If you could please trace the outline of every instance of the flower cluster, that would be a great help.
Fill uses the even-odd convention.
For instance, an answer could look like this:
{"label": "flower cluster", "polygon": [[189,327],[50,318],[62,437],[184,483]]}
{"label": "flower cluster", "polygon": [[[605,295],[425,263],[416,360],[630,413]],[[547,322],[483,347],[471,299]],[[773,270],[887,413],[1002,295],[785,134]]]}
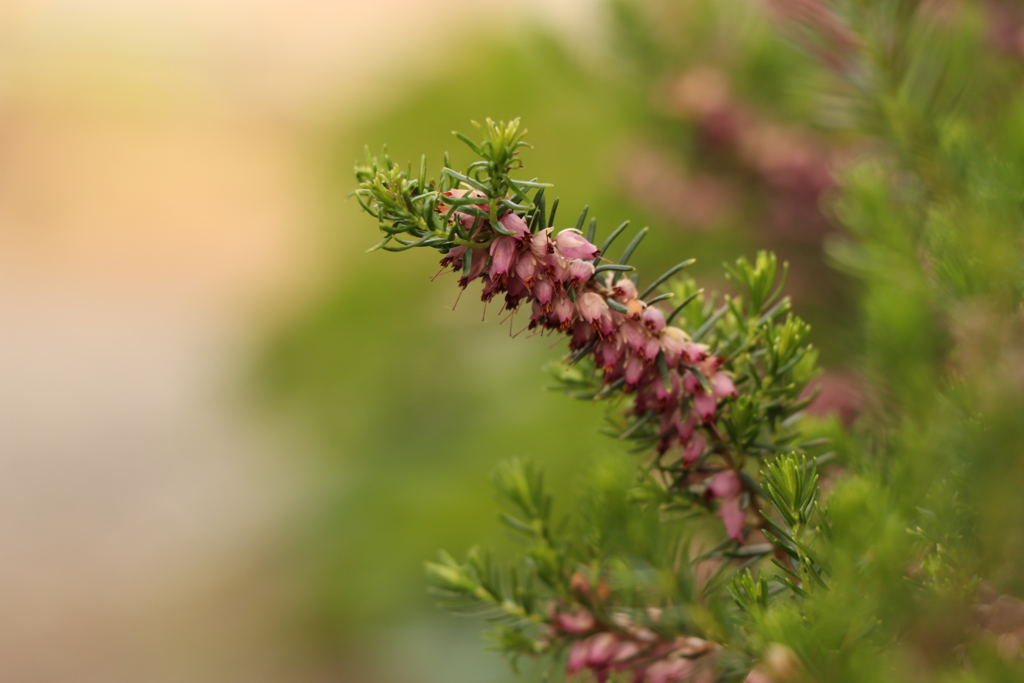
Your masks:
{"label": "flower cluster", "polygon": [[[472,237],[473,243],[452,247],[441,260],[441,266],[463,273],[458,283],[465,289],[474,280],[483,280],[482,300],[486,302],[503,293],[504,308],[512,312],[529,303],[531,310],[528,328],[568,334],[570,350],[579,356],[591,353],[606,387],[620,387],[634,396],[632,411],[638,416],[656,416],[659,426],[658,453],[677,451],[683,468],[691,468],[709,452],[709,437],[713,439],[720,400],[738,395],[731,377],[723,368],[724,358],[713,355],[707,345],[696,343],[680,328],[667,323],[664,312],[642,300],[635,282],[621,275],[629,267],[619,264],[599,265],[599,249],[576,228],[557,231],[551,227],[532,232],[523,217],[509,210],[499,218],[500,230],[494,229],[482,215],[486,206],[481,204],[476,215],[443,204],[437,208],[449,222],[457,221]],[[712,485],[707,488],[710,499],[723,499],[720,511],[731,538],[741,540],[743,524],[734,488]],[[451,199],[482,197],[457,188],[444,194]],[[726,470],[736,484],[741,485],[734,471]]]}
{"label": "flower cluster", "polygon": [[[569,606],[552,602],[548,608],[549,624],[546,639],[550,641],[570,641],[567,671],[569,676],[588,668],[599,683],[604,683],[612,672],[631,671],[633,683],[678,683],[684,681],[702,683],[713,681],[713,655],[722,648],[717,644],[697,637],[684,635],[667,636],[657,630],[663,618],[662,610],[653,607],[643,610],[642,624],[625,612],[615,611],[605,620],[596,617],[594,612],[581,605]],[[582,599],[593,598],[595,592],[580,574],[575,574],[572,584],[575,591]]]}
{"label": "flower cluster", "polygon": [[[749,184],[739,191],[755,192],[765,198],[767,209],[757,222],[780,237],[810,241],[818,240],[832,231],[832,224],[821,207],[821,198],[835,186],[832,169],[841,162],[843,150],[796,126],[772,122],[734,92],[725,72],[710,66],[698,66],[669,79],[664,87],[667,108],[675,115],[692,123],[696,135],[695,142],[712,157],[729,159],[734,172],[730,178],[717,174],[709,175],[724,183]],[[730,201],[729,193],[720,191],[723,201]],[[638,194],[646,195],[641,188]]]}

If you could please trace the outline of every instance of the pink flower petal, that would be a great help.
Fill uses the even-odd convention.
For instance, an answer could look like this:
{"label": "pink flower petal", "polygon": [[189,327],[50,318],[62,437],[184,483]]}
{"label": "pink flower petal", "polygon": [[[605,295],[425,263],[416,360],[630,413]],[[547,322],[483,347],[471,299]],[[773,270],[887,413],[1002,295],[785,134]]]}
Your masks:
{"label": "pink flower petal", "polygon": [[744,514],[740,508],[740,503],[738,498],[734,497],[725,499],[720,503],[718,513],[722,519],[729,537],[738,541],[742,540],[742,534],[744,523]]}
{"label": "pink flower petal", "polygon": [[741,481],[737,473],[731,469],[720,471],[711,481],[708,488],[715,498],[730,498],[738,495],[742,489]]}

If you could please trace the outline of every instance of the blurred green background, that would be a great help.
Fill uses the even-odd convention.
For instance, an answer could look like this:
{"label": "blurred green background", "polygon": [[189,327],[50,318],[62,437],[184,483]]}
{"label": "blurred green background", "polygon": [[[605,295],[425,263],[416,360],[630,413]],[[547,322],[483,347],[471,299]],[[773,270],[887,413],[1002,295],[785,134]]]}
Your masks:
{"label": "blurred green background", "polygon": [[451,130],[472,133],[470,119],[522,117],[530,131],[525,173],[555,184],[561,228],[587,204],[602,236],[624,220],[653,229],[633,262],[649,274],[696,256],[695,276],[708,288],[725,288],[721,262],[771,247],[792,263],[789,288],[827,367],[819,408],[849,418],[858,410],[857,333],[851,284],[826,264],[822,247],[835,232],[823,202],[832,190],[832,171],[862,143],[837,131],[820,67],[773,31],[760,3],[744,0],[538,1],[519,6],[451,1],[153,2],[131,7],[115,0],[17,0],[0,9],[6,84],[0,98],[0,307],[7,325],[2,351],[0,547],[8,561],[0,573],[0,654],[13,681],[498,681],[512,678],[501,658],[485,653],[477,624],[436,611],[425,592],[422,566],[441,547],[459,555],[473,542],[508,550],[487,478],[497,461],[525,455],[544,467],[554,490],[570,492],[593,459],[623,450],[600,434],[601,410],[548,391],[544,366],[564,352],[544,338],[517,338],[468,291],[453,312],[457,289],[427,253],[364,254],[377,238],[374,224],[345,199],[364,146],[387,146],[395,160],[467,159]]}

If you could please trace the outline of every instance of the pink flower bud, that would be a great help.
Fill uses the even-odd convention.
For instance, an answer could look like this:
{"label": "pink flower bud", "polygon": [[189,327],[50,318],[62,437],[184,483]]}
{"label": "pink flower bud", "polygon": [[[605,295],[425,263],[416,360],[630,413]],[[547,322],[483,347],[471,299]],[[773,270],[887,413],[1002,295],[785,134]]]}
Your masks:
{"label": "pink flower bud", "polygon": [[716,401],[713,395],[707,394],[701,387],[694,394],[694,407],[703,422],[708,422],[714,417],[716,410]]}
{"label": "pink flower bud", "polygon": [[684,357],[689,340],[685,332],[679,328],[675,327],[665,327],[661,332],[659,339],[668,367],[675,368]]}
{"label": "pink flower bud", "polygon": [[737,397],[737,392],[731,379],[725,372],[718,372],[710,378],[710,383],[712,388],[712,392],[715,398],[723,398],[727,396]]}
{"label": "pink flower bud", "polygon": [[663,314],[659,309],[652,307],[647,307],[644,311],[641,318],[644,324],[651,333],[657,334],[663,330],[666,326],[665,318]]}
{"label": "pink flower bud", "polygon": [[708,491],[716,498],[727,498],[737,496],[742,489],[741,481],[735,470],[728,469],[720,472],[713,477],[708,487]]}
{"label": "pink flower bud", "polygon": [[515,271],[517,276],[529,287],[533,285],[537,269],[537,262],[531,253],[524,253],[519,256],[515,263]]}
{"label": "pink flower bud", "polygon": [[646,671],[645,680],[648,683],[678,683],[690,677],[693,672],[693,665],[689,660],[676,657],[659,660],[648,667]]}
{"label": "pink flower bud", "polygon": [[450,266],[456,270],[462,269],[463,255],[468,247],[464,246],[456,246],[448,251],[446,255],[441,260],[440,264],[445,267]]}
{"label": "pink flower bud", "polygon": [[655,395],[660,409],[664,410],[670,400],[677,395],[680,385],[679,379],[677,374],[673,372],[669,375],[671,382],[668,388],[665,387],[665,383],[659,375],[654,383]]}
{"label": "pink flower bud", "polygon": [[594,264],[587,260],[574,260],[570,262],[568,270],[568,277],[566,283],[569,286],[578,286],[587,282],[593,277],[595,270]]}
{"label": "pink flower bud", "polygon": [[615,635],[607,632],[602,632],[590,638],[590,645],[586,662],[589,667],[604,667],[609,664],[616,652],[619,642]]}
{"label": "pink flower bud", "polygon": [[559,285],[569,278],[569,269],[571,261],[555,253],[548,255],[544,262],[547,272],[550,273],[552,280]]}
{"label": "pink flower bud", "polygon": [[575,612],[560,612],[555,615],[554,620],[556,626],[563,631],[575,635],[579,635],[593,630],[595,625],[595,621],[591,613],[585,609],[581,608]]}
{"label": "pink flower bud", "polygon": [[516,309],[519,305],[522,299],[526,297],[529,293],[528,289],[522,281],[517,278],[511,278],[506,285],[506,307],[510,310]]}
{"label": "pink flower bud", "polygon": [[724,500],[719,504],[718,514],[722,519],[728,535],[732,539],[738,541],[742,541],[742,534],[744,523],[744,514],[740,508],[739,498],[733,497]]}
{"label": "pink flower bud", "polygon": [[523,218],[514,213],[510,212],[504,215],[499,221],[505,230],[515,233],[515,239],[521,241],[530,234],[529,227]]}
{"label": "pink flower bud", "polygon": [[568,660],[567,670],[569,675],[576,673],[586,665],[590,647],[589,639],[575,641],[572,646]]}
{"label": "pink flower bud", "polygon": [[595,292],[585,292],[577,297],[576,305],[580,315],[587,322],[593,324],[601,318],[602,314],[608,311],[608,307],[605,301],[600,295]]}
{"label": "pink flower bud", "polygon": [[696,343],[687,341],[684,345],[683,350],[683,362],[692,365],[699,363],[707,358],[708,345]]}
{"label": "pink flower bud", "polygon": [[534,299],[532,306],[530,321],[528,328],[533,329],[538,326],[543,324],[546,315],[540,302]]}
{"label": "pink flower bud", "polygon": [[625,322],[619,329],[623,339],[627,346],[635,352],[639,352],[643,347],[646,340],[645,330],[638,324],[631,322]]}
{"label": "pink flower bud", "polygon": [[685,421],[681,421],[677,423],[676,427],[679,438],[683,442],[689,442],[693,436],[696,424],[695,418],[692,412],[689,412]]}
{"label": "pink flower bud", "polygon": [[706,446],[706,439],[702,434],[692,435],[692,426],[691,431],[692,438],[688,439],[688,443],[683,447],[683,464],[687,467],[692,466],[700,456]]}
{"label": "pink flower bud", "polygon": [[621,320],[621,316],[616,312],[612,311],[606,307],[602,312],[600,318],[595,327],[602,336],[607,337],[611,336],[616,331],[616,317]]}
{"label": "pink flower bud", "polygon": [[575,311],[575,305],[564,292],[558,291],[554,299],[553,314],[559,325],[559,329],[564,332],[568,330],[571,326]]}
{"label": "pink flower bud", "polygon": [[581,259],[592,260],[599,253],[597,247],[584,238],[578,230],[570,228],[560,231],[555,239],[555,245],[556,249],[563,257],[571,259]]}
{"label": "pink flower bud", "polygon": [[660,347],[659,340],[653,337],[647,337],[645,340],[643,345],[640,350],[640,354],[648,361],[654,361],[658,354]]}
{"label": "pink flower bud", "polygon": [[464,256],[472,259],[469,272],[459,279],[459,285],[464,288],[472,281],[478,278],[484,271],[487,264],[487,256],[482,249],[475,249]]}
{"label": "pink flower bud", "polygon": [[570,349],[575,351],[584,347],[593,338],[593,328],[587,323],[581,320],[577,320],[572,329],[572,336],[569,345]]}
{"label": "pink flower bud", "polygon": [[553,246],[549,238],[551,227],[537,233],[531,238],[530,247],[531,252],[538,261],[542,262],[546,259],[548,255],[553,253]]}
{"label": "pink flower bud", "polygon": [[635,386],[640,379],[644,369],[644,365],[643,360],[638,356],[632,355],[627,362],[625,370],[625,376],[627,385]]}
{"label": "pink flower bud", "polygon": [[[705,352],[705,356],[700,362],[698,366],[705,377],[712,377],[721,367],[724,363],[724,358],[716,356],[707,356]],[[704,351],[706,352],[706,346],[704,346]]]}
{"label": "pink flower bud", "polygon": [[626,278],[621,278],[615,285],[613,289],[613,294],[617,297],[625,300],[638,299],[638,291],[634,282],[630,279]]}
{"label": "pink flower bud", "polygon": [[502,290],[502,285],[500,279],[487,279],[482,289],[481,298],[482,301],[487,302],[491,301],[498,292]]}
{"label": "pink flower bud", "polygon": [[596,358],[599,364],[605,372],[611,372],[620,359],[621,352],[614,342],[608,340],[601,342],[597,350]]}
{"label": "pink flower bud", "polygon": [[553,296],[554,290],[553,286],[550,280],[545,278],[535,282],[533,292],[536,299],[539,303],[546,306],[551,302]]}
{"label": "pink flower bud", "polygon": [[621,668],[621,665],[634,657],[640,653],[642,649],[638,643],[632,640],[621,643],[616,650],[612,658],[612,662],[620,666],[615,668]]}
{"label": "pink flower bud", "polygon": [[496,239],[491,243],[490,250],[492,261],[490,274],[492,279],[498,279],[508,273],[514,259],[516,247],[515,238],[503,236]]}

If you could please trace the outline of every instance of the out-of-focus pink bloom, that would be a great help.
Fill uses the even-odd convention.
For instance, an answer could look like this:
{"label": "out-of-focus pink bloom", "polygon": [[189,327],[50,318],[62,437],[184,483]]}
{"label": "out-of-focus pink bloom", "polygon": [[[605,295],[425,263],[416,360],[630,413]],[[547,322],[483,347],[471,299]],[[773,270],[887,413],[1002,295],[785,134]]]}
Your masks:
{"label": "out-of-focus pink bloom", "polygon": [[722,519],[728,535],[732,540],[741,541],[743,536],[744,514],[740,508],[740,502],[738,498],[734,497],[723,500],[720,504],[718,514]]}
{"label": "out-of-focus pink bloom", "polygon": [[588,260],[574,260],[570,262],[568,270],[568,277],[565,283],[569,286],[578,286],[588,281],[593,277],[595,270],[593,263]]}
{"label": "out-of-focus pink bloom", "polygon": [[558,322],[560,331],[566,331],[572,326],[572,322],[575,311],[575,305],[564,292],[560,291],[554,296],[553,314]]}
{"label": "out-of-focus pink bloom", "polygon": [[555,239],[555,246],[557,250],[563,257],[571,259],[582,259],[591,260],[596,257],[599,251],[596,246],[591,243],[577,230],[573,228],[569,228],[559,232]]}
{"label": "out-of-focus pink bloom", "polygon": [[626,664],[634,657],[642,651],[642,647],[634,640],[628,640],[619,645],[613,656],[612,661],[613,665],[617,665],[616,668],[621,668]]}
{"label": "out-of-focus pink bloom", "polygon": [[684,387],[687,392],[694,393],[702,389],[699,381],[694,373],[687,371],[683,376]]}
{"label": "out-of-focus pink bloom", "polygon": [[660,334],[660,339],[661,347],[664,352],[667,365],[671,368],[676,367],[683,358],[690,343],[688,338],[685,332],[679,328],[675,327],[666,327]]}
{"label": "out-of-focus pink bloom", "polygon": [[567,669],[570,675],[574,674],[587,665],[587,661],[590,647],[589,639],[575,641],[572,646],[570,652]]}
{"label": "out-of-focus pink bloom", "polygon": [[713,498],[721,499],[718,510],[719,515],[723,521],[729,536],[735,540],[741,540],[744,522],[744,515],[740,507],[739,495],[742,490],[742,484],[736,471],[729,469],[718,473],[711,481],[708,487],[708,492]]}
{"label": "out-of-focus pink bloom", "polygon": [[645,340],[643,345],[640,350],[640,354],[648,361],[654,361],[658,354],[660,347],[659,341],[653,337],[647,337]]}
{"label": "out-of-focus pink bloom", "polygon": [[659,375],[658,379],[661,380],[654,383],[655,395],[659,403],[667,403],[669,399],[677,395],[680,388],[680,382],[677,375],[673,373],[670,376],[670,386],[666,387],[664,382]]}
{"label": "out-of-focus pink bloom", "polygon": [[537,301],[546,306],[551,303],[554,291],[551,281],[547,279],[542,279],[535,282],[533,290],[533,293]]}
{"label": "out-of-focus pink bloom", "polygon": [[530,317],[529,330],[542,324],[546,316],[543,305],[538,300],[534,299],[532,306],[531,315]]}
{"label": "out-of-focus pink bloom", "polygon": [[725,359],[720,356],[711,356],[709,355],[699,362],[698,367],[705,376],[710,378],[712,376],[723,366]]}
{"label": "out-of-focus pink bloom", "polygon": [[485,282],[482,290],[481,299],[483,301],[488,302],[493,299],[493,297],[503,289],[500,277],[495,279],[489,279]]}
{"label": "out-of-focus pink bloom", "polygon": [[468,253],[464,253],[464,258],[471,258],[470,271],[459,280],[460,286],[464,288],[472,281],[478,278],[484,271],[486,267],[488,259],[486,253],[481,249],[472,249]]}
{"label": "out-of-focus pink bloom", "polygon": [[570,340],[569,346],[571,350],[575,350],[583,348],[593,338],[593,328],[588,324],[581,320],[577,320],[573,326],[572,331],[572,336]]}
{"label": "out-of-focus pink bloom", "polygon": [[531,252],[540,262],[544,262],[549,254],[554,253],[553,245],[549,237],[552,229],[548,228],[538,232],[531,238],[530,247]]}
{"label": "out-of-focus pink bloom", "polygon": [[463,255],[468,247],[464,246],[456,246],[449,250],[441,260],[440,263],[444,268],[449,266],[456,270],[460,270],[462,268],[463,260]]}
{"label": "out-of-focus pink bloom", "polygon": [[[704,436],[700,434],[696,434],[689,439],[683,449],[683,464],[686,466],[692,466],[702,453],[706,445],[706,440]],[[693,434],[691,426],[691,435]]]}
{"label": "out-of-focus pink bloom", "polygon": [[807,408],[809,414],[821,416],[833,414],[837,414],[845,424],[850,425],[860,412],[864,401],[863,382],[855,376],[829,372],[823,375],[809,385],[801,394],[800,399],[810,398],[817,390],[817,396]]}
{"label": "out-of-focus pink bloom", "polygon": [[529,295],[529,291],[525,284],[517,278],[510,278],[506,286],[506,307],[511,310],[517,308],[523,299]]}
{"label": "out-of-focus pink bloom", "polygon": [[739,477],[734,470],[728,469],[720,472],[711,480],[708,489],[715,498],[726,498],[738,495],[742,489],[742,485]]}
{"label": "out-of-focus pink bloom", "polygon": [[505,230],[515,233],[516,239],[521,240],[530,234],[529,227],[523,218],[514,213],[508,212],[499,221]]}
{"label": "out-of-focus pink bloom", "polygon": [[615,655],[620,643],[619,639],[614,634],[607,632],[603,632],[589,638],[590,644],[587,656],[587,665],[593,667],[602,667],[607,666]]}
{"label": "out-of-focus pink bloom", "polygon": [[515,271],[517,276],[529,287],[533,285],[537,269],[537,262],[533,255],[529,253],[523,253],[517,259],[515,265]]}
{"label": "out-of-focus pink bloom", "polygon": [[588,610],[581,608],[574,612],[559,612],[555,614],[554,621],[555,626],[567,633],[578,635],[589,632],[594,629],[595,621],[592,615]]}
{"label": "out-of-focus pink bloom", "polygon": [[628,361],[625,370],[626,385],[635,386],[639,381],[644,369],[644,362],[637,356],[632,356]]}
{"label": "out-of-focus pink bloom", "polygon": [[708,422],[714,417],[716,410],[716,400],[714,396],[705,392],[702,387],[699,387],[694,394],[693,399],[694,408],[699,416],[704,422]]}
{"label": "out-of-focus pink bloom", "polygon": [[677,683],[686,679],[693,673],[693,665],[689,660],[681,658],[674,657],[660,660],[647,667],[644,680],[650,683]]}
{"label": "out-of-focus pink bloom", "polygon": [[646,333],[643,327],[636,323],[631,321],[626,321],[620,328],[621,335],[627,346],[634,352],[639,352],[643,347],[647,337]]}
{"label": "out-of-focus pink bloom", "polygon": [[561,286],[564,281],[568,280],[570,265],[573,261],[569,260],[558,254],[554,253],[549,255],[545,261],[545,269],[555,284]]}
{"label": "out-of-focus pink bloom", "polygon": [[657,308],[650,306],[644,310],[641,318],[644,324],[652,334],[659,334],[666,326],[665,318],[662,312]]}
{"label": "out-of-focus pink bloom", "polygon": [[610,372],[618,362],[620,356],[620,352],[617,346],[613,341],[605,340],[599,346],[597,352],[597,357],[598,363],[606,372]]}
{"label": "out-of-focus pink bloom", "polygon": [[693,437],[696,424],[696,420],[693,413],[689,412],[685,421],[682,421],[677,424],[677,430],[680,440],[685,443],[690,441]]}
{"label": "out-of-focus pink bloom", "polygon": [[577,309],[581,317],[587,322],[593,324],[598,321],[603,313],[608,311],[608,307],[605,301],[600,295],[595,292],[586,292],[577,296]]}
{"label": "out-of-focus pink bloom", "polygon": [[601,312],[601,315],[594,328],[604,337],[608,337],[612,336],[616,329],[616,316],[621,320],[621,316],[616,312],[611,311],[608,307]]}
{"label": "out-of-focus pink bloom", "polygon": [[492,263],[490,273],[492,279],[498,279],[506,275],[510,271],[516,251],[516,240],[512,237],[503,236],[497,238],[491,243],[490,252],[492,259]]}
{"label": "out-of-focus pink bloom", "polygon": [[[628,278],[620,278],[615,284],[613,288],[613,295],[625,301],[638,298],[638,291],[634,282]],[[614,273],[609,273],[609,279],[614,278]]]}
{"label": "out-of-focus pink bloom", "polygon": [[718,372],[710,378],[710,382],[713,395],[717,398],[723,398],[727,396],[735,397],[737,392],[731,379],[725,372]]}
{"label": "out-of-focus pink bloom", "polygon": [[692,365],[704,360],[709,356],[707,354],[709,347],[706,345],[687,341],[683,346],[683,354],[684,362]]}

